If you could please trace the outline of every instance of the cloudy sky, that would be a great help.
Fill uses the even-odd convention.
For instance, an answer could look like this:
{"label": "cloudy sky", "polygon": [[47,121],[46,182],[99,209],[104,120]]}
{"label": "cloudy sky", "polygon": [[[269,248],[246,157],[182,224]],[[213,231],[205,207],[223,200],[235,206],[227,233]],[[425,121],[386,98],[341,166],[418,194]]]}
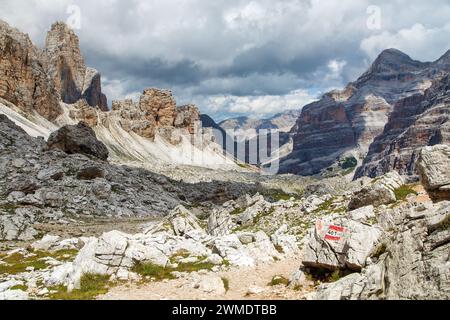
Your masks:
{"label": "cloudy sky", "polygon": [[393,47],[398,48],[418,60],[435,60],[450,48],[450,2],[446,0],[351,0],[213,0],[0,0],[0,18],[28,33],[37,45],[43,46],[46,32],[54,21],[61,20],[72,24],[80,38],[82,51],[89,66],[99,69],[102,73],[104,90],[110,100],[127,97],[137,97],[145,87],[171,88],[180,104],[194,103],[217,120],[238,115],[267,116],[284,110],[300,108],[328,90],[341,87],[361,74],[382,49]]}

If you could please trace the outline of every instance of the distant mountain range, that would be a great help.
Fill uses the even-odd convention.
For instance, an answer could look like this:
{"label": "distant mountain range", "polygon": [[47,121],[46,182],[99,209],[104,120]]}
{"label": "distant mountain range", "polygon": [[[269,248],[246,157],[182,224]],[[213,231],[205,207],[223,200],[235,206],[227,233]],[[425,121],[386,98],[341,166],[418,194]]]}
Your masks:
{"label": "distant mountain range", "polygon": [[243,116],[244,117],[231,118],[223,121],[219,123],[219,126],[225,130],[246,130],[253,129],[258,130],[265,129],[276,129],[283,132],[289,132],[296,122],[301,112],[300,110],[289,110],[282,113],[277,114],[269,118],[265,119],[260,119]]}

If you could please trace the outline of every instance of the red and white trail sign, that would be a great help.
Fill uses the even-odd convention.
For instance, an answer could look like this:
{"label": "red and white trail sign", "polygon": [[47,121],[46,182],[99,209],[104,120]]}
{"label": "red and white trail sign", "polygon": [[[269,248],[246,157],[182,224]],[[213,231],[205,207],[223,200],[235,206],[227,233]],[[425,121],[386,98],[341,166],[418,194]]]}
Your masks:
{"label": "red and white trail sign", "polygon": [[320,219],[316,221],[316,231],[318,236],[323,240],[327,242],[331,245],[336,249],[339,250],[339,248],[343,247],[345,242],[346,237],[348,234],[348,230],[341,226],[332,224],[328,222],[325,222]]}
{"label": "red and white trail sign", "polygon": [[343,238],[344,234],[346,231],[344,227],[333,225],[329,225],[327,233],[325,235],[324,239],[326,240],[335,241],[339,241]]}

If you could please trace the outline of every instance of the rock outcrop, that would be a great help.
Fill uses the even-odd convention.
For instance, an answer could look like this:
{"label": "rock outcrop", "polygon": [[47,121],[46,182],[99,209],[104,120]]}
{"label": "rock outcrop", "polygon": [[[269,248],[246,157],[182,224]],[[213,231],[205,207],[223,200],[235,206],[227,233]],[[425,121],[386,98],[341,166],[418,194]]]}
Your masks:
{"label": "rock outcrop", "polygon": [[432,199],[437,200],[450,200],[450,146],[446,145],[435,145],[437,146],[423,148],[418,159],[417,166],[421,179],[422,183]]}
{"label": "rock outcrop", "polygon": [[418,94],[402,99],[396,103],[382,134],[377,137],[372,144],[362,166],[358,169],[355,177],[367,176],[375,177],[393,169],[402,174],[412,176],[417,174],[415,165],[421,149],[426,146],[431,146],[437,144],[450,144],[450,76],[447,76],[434,82],[432,86],[422,94]]}
{"label": "rock outcrop", "polygon": [[47,142],[48,149],[59,149],[69,154],[83,154],[95,157],[106,162],[109,154],[107,147],[97,139],[94,131],[87,124],[80,122],[77,126],[68,125],[64,126],[55,132],[51,134]]}
{"label": "rock outcrop", "polygon": [[106,96],[101,91],[101,78],[100,73],[96,70],[91,68],[87,68],[80,50],[78,36],[64,23],[58,22],[53,25],[47,35],[45,47],[45,54],[47,58],[47,73],[54,81],[56,90],[59,92],[61,100],[66,103],[72,104],[81,99],[85,99],[90,106],[97,107],[106,112],[108,109]]}
{"label": "rock outcrop", "polygon": [[390,204],[396,202],[395,190],[399,188],[404,184],[404,180],[397,172],[393,171],[379,178],[372,181],[366,186],[354,194],[348,206],[349,210],[353,210],[368,206],[370,205],[377,206]]}
{"label": "rock outcrop", "polygon": [[2,22],[0,26],[0,106],[1,112],[7,115],[32,135],[47,138],[58,127],[84,122],[96,131],[97,137],[107,146],[112,161],[137,162],[144,166],[151,164],[158,167],[161,162],[213,167],[236,167],[235,161],[225,155],[210,133],[201,130],[200,113],[194,105],[177,106],[171,91],[153,88],[145,89],[138,101],[126,100],[113,102],[111,112],[108,108],[106,98],[101,89],[101,77],[97,70],[87,67],[80,50],[78,37],[68,26],[61,22],[54,23],[48,33],[44,50],[34,47],[28,36]]}
{"label": "rock outcrop", "polygon": [[[62,213],[76,213],[82,209],[85,214],[123,216],[146,216],[166,214],[180,203],[179,196],[195,194],[192,190],[181,191],[182,184],[175,185],[168,179],[162,179],[159,175],[137,168],[131,168],[112,165],[93,156],[89,157],[79,153],[71,154],[62,151],[58,148],[46,151],[47,145],[43,139],[32,138],[5,116],[0,115],[0,210],[3,218],[0,227],[3,238],[18,238],[36,234],[27,225],[33,225],[37,217],[60,220]],[[90,128],[86,126],[80,128],[74,127],[62,130],[88,132],[80,137],[71,135],[69,140],[65,138],[61,140],[63,148],[69,148],[69,152],[94,153],[105,159],[107,151],[95,140]]]}
{"label": "rock outcrop", "polygon": [[27,35],[22,33],[18,30],[11,27],[6,22],[0,21],[0,97],[12,103],[22,111],[31,115],[35,112],[49,120],[54,120],[62,113],[58,99],[58,95],[52,80],[48,78],[43,60],[41,51],[35,47]]}
{"label": "rock outcrop", "polygon": [[383,229],[383,235],[378,249],[370,254],[367,260],[367,264],[360,273],[353,273],[333,283],[320,285],[316,293],[309,296],[310,299],[327,300],[334,300],[385,299],[389,300],[406,299],[410,300],[425,299],[450,299],[450,286],[449,277],[450,263],[448,259],[448,253],[450,249],[450,231],[448,227],[448,222],[450,218],[450,202],[442,202],[437,204],[424,204],[412,203],[404,204],[398,208],[386,210],[379,218],[380,225]]}
{"label": "rock outcrop", "polygon": [[[372,205],[345,213],[346,218],[337,216],[318,220],[316,227],[306,240],[306,249],[303,264],[309,268],[308,273],[318,269],[339,270],[334,274],[339,276],[339,280],[318,285],[316,292],[307,295],[307,298],[321,300],[338,300],[405,299],[409,300],[426,299],[450,299],[450,263],[449,259],[450,239],[449,221],[450,217],[450,202],[440,198],[441,202],[433,203],[421,195],[412,195],[401,201],[397,201],[395,206],[377,205],[375,197],[369,197]],[[433,188],[440,196],[439,186],[445,186],[448,182],[448,146],[424,147],[417,165],[422,177],[422,184],[433,197]],[[401,184],[398,173],[391,173],[375,180],[356,194],[368,195],[374,190],[373,185],[381,183],[375,190],[385,189],[390,190]],[[351,199],[349,207],[357,207],[362,203],[353,206]],[[352,243],[352,236],[359,240]],[[352,231],[349,225],[355,226]]]}
{"label": "rock outcrop", "polygon": [[306,239],[307,245],[304,253],[303,264],[307,267],[332,270],[347,269],[359,271],[366,265],[366,260],[376,247],[381,236],[381,230],[375,227],[369,226],[359,222],[343,218],[331,218],[327,219],[318,220],[314,229]]}
{"label": "rock outcrop", "polygon": [[[414,165],[417,148],[432,144],[436,141],[448,141],[448,99],[446,75],[449,71],[448,54],[433,63],[417,62],[398,50],[390,49],[382,52],[368,71],[355,82],[351,83],[342,91],[335,91],[325,94],[322,99],[304,107],[301,115],[291,132],[294,137],[294,151],[281,162],[281,172],[309,175],[321,173],[343,158],[351,155],[364,161],[363,167],[358,170],[356,177],[367,175],[374,177],[393,170],[397,170],[410,175],[414,170]],[[428,108],[423,102],[429,100]],[[434,95],[436,98],[427,98]]]}
{"label": "rock outcrop", "polygon": [[[129,99],[121,101],[113,101],[110,117],[118,117],[120,125],[126,132],[133,132],[143,137],[153,139],[158,133],[170,141],[176,143],[172,134],[177,130],[183,131],[187,134],[194,134],[200,123],[200,115],[198,109],[193,105],[182,106],[177,108],[176,103],[170,90],[163,90],[152,88],[145,89],[138,102],[136,103]],[[109,120],[103,120],[105,124]]]}

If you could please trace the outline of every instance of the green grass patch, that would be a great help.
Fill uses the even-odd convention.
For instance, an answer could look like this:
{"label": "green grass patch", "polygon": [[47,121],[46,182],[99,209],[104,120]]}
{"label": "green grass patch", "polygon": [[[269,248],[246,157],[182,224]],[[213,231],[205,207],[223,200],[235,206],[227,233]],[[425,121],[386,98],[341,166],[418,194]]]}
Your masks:
{"label": "green grass patch", "polygon": [[433,227],[435,228],[430,228],[429,230],[430,232],[434,232],[436,231],[438,232],[448,230],[450,229],[450,218],[448,215],[447,218],[446,218],[436,226]]}
{"label": "green grass patch", "polygon": [[354,157],[347,157],[340,163],[340,167],[345,170],[352,169],[352,171],[357,166],[358,162],[356,158]]}
{"label": "green grass patch", "polygon": [[293,288],[294,291],[301,291],[303,287],[300,285],[295,285]]}
{"label": "green grass patch", "polygon": [[274,276],[270,282],[269,281],[268,286],[273,286],[282,285],[287,286],[289,284],[289,280],[286,278],[282,276],[276,275],[278,276]]}
{"label": "green grass patch", "polygon": [[238,215],[242,213],[247,209],[244,208],[237,208],[233,210],[230,214],[231,215]]}
{"label": "green grass patch", "polygon": [[[211,270],[215,265],[211,263],[203,261],[197,261],[199,262],[187,263],[178,263],[177,267],[164,267],[150,263],[138,263],[133,267],[133,271],[141,275],[141,276],[153,278],[156,281],[161,281],[165,279],[171,280],[176,278],[175,277],[172,272],[184,272],[189,273],[196,272],[202,270]],[[206,257],[201,257],[202,260]]]}
{"label": "green grass patch", "polygon": [[41,251],[29,251],[30,255],[26,257],[20,253],[15,253],[9,256],[3,255],[0,260],[6,264],[0,264],[0,274],[9,274],[13,275],[25,272],[27,268],[32,267],[36,270],[42,270],[47,268],[48,266],[44,259],[47,258],[52,258],[64,262],[70,261],[74,259],[78,252],[77,250],[61,250],[54,253],[47,252]]}
{"label": "green grass patch", "polygon": [[329,281],[332,282],[336,282],[341,279],[342,275],[340,271],[338,270],[337,270],[333,272],[330,277]]}
{"label": "green grass patch", "polygon": [[16,209],[18,208],[18,206],[14,204],[7,203],[5,204],[0,205],[0,210],[4,211],[8,214],[14,214]]}
{"label": "green grass patch", "polygon": [[329,283],[338,281],[342,278],[351,274],[354,271],[346,270],[336,270],[332,271],[324,269],[308,269],[306,273],[305,272],[306,278],[310,281],[312,281],[317,284],[324,283]]}
{"label": "green grass patch", "polygon": [[259,212],[253,219],[253,223],[254,225],[258,224],[261,220],[261,219],[270,215],[274,213],[275,211],[275,207],[271,207],[267,212],[263,211],[264,212]]}
{"label": "green grass patch", "polygon": [[188,258],[190,256],[190,252],[186,250],[183,249],[178,251],[170,257],[171,264],[172,263],[176,263],[178,260]]}
{"label": "green grass patch", "polygon": [[227,293],[229,291],[230,287],[229,283],[229,279],[224,277],[222,277],[222,281],[225,289]]}
{"label": "green grass patch", "polygon": [[72,249],[63,249],[65,250],[60,250],[54,253],[51,253],[50,256],[51,257],[57,260],[64,262],[71,261],[75,258],[78,253],[78,250]]}
{"label": "green grass patch", "polygon": [[49,266],[41,259],[45,256],[38,254],[29,257],[25,257],[19,253],[15,253],[2,259],[6,264],[0,264],[0,274],[9,274],[13,275],[25,272],[27,268],[32,267],[36,270],[46,269]]}
{"label": "green grass patch", "polygon": [[275,249],[281,254],[284,254],[284,252],[283,248],[279,245],[274,245]]}
{"label": "green grass patch", "polygon": [[382,244],[378,246],[376,250],[372,255],[372,257],[377,258],[377,259],[383,254],[387,251],[387,247],[385,243],[382,243]]}
{"label": "green grass patch", "polygon": [[192,273],[192,272],[196,272],[202,270],[211,270],[215,265],[211,263],[202,261],[204,262],[186,263],[179,263],[177,268],[174,268],[174,271]]}
{"label": "green grass patch", "polygon": [[333,198],[328,200],[327,200],[320,205],[319,204],[318,208],[313,211],[313,213],[316,213],[324,211],[330,211],[334,200]]}
{"label": "green grass patch", "polygon": [[394,193],[398,201],[404,201],[408,195],[413,194],[417,196],[418,194],[416,191],[411,188],[411,186],[405,185],[402,186],[394,190]]}
{"label": "green grass patch", "polygon": [[68,292],[66,287],[60,285],[49,289],[57,292],[50,294],[50,299],[55,300],[92,300],[96,297],[100,295],[105,294],[108,292],[110,276],[106,275],[86,274],[82,276],[80,283],[80,289],[73,290],[72,292]]}
{"label": "green grass patch", "polygon": [[343,176],[346,176],[354,172],[355,170],[354,168],[351,168],[344,170],[342,173]]}
{"label": "green grass patch", "polygon": [[264,196],[275,202],[282,201],[287,201],[293,198],[297,200],[301,199],[302,193],[303,192],[295,193],[287,193],[280,189],[272,189],[261,192],[261,194]]}
{"label": "green grass patch", "polygon": [[8,290],[18,290],[27,291],[28,289],[29,288],[25,285],[17,285],[12,287]]}
{"label": "green grass patch", "polygon": [[167,268],[151,263],[138,263],[133,267],[133,271],[145,277],[150,277],[157,281],[160,281],[166,279],[175,279],[175,277],[172,273],[174,270],[171,268]]}

